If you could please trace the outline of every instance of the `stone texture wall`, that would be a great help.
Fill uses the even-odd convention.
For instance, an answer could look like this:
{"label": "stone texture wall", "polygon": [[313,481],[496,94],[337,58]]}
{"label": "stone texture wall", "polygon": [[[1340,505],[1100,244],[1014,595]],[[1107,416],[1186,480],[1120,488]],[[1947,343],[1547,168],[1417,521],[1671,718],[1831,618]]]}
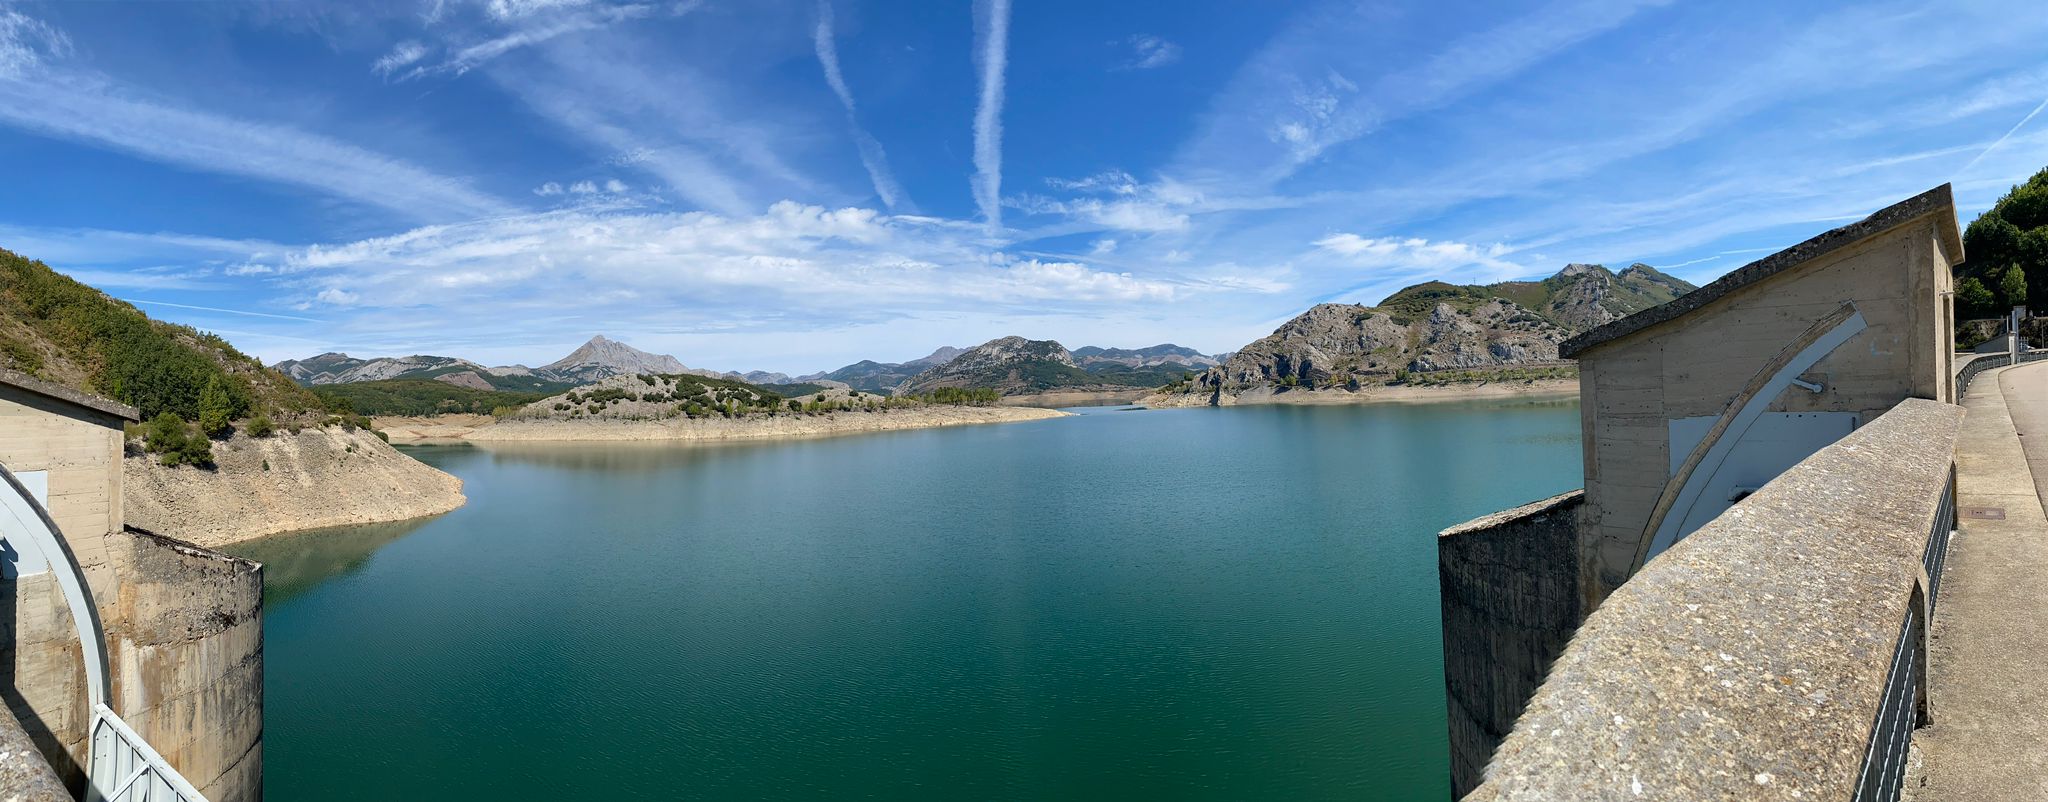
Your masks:
{"label": "stone texture wall", "polygon": [[118,598],[99,600],[106,613],[113,678],[111,706],[195,787],[214,802],[261,799],[261,745],[263,726],[262,578],[258,564],[132,528],[109,538],[109,550],[125,575]]}
{"label": "stone texture wall", "polygon": [[1627,579],[1658,500],[1671,476],[1669,423],[1674,419],[1720,415],[1748,383],[1784,346],[1846,301],[1853,301],[1869,326],[1801,375],[1825,388],[1819,394],[1792,387],[1770,401],[1770,412],[1851,412],[1870,422],[1906,397],[1952,400],[1953,351],[1947,309],[1949,265],[1942,245],[1940,209],[1745,286],[1679,318],[1603,344],[1583,354],[1580,363],[1587,501],[1582,545],[1584,603],[1592,608]]}
{"label": "stone texture wall", "polygon": [[1482,518],[1440,533],[1438,543],[1446,691],[1449,720],[1453,796],[1461,796],[1479,785],[1487,763],[1545,677],[1552,661],[1563,651],[1583,617],[1577,555],[1578,523],[1584,495],[1576,491]]}

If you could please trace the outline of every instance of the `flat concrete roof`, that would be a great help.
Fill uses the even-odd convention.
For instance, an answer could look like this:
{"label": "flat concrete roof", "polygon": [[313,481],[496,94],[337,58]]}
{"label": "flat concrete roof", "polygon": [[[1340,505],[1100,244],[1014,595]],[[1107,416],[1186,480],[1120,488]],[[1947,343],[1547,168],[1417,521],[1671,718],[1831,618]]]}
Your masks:
{"label": "flat concrete roof", "polygon": [[1950,184],[1944,184],[1883,209],[1858,222],[1833,229],[1726,274],[1719,279],[1671,301],[1586,331],[1559,344],[1559,357],[1573,359],[1596,347],[1682,316],[1713,303],[1735,291],[1825,255],[1930,214],[1942,213],[1941,239],[1951,265],[1963,261],[1961,233],[1956,220]]}
{"label": "flat concrete roof", "polygon": [[0,385],[10,386],[49,398],[108,414],[130,421],[139,421],[139,411],[134,407],[106,398],[89,394],[12,370],[0,368]]}

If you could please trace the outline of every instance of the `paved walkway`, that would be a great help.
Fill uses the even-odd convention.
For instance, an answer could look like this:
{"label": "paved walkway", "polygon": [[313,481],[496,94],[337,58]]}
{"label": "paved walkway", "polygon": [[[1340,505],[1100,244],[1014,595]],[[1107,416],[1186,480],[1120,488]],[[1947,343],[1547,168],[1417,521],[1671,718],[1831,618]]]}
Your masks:
{"label": "paved walkway", "polygon": [[[1915,734],[1914,743],[1923,763],[1908,778],[1907,798],[1917,802],[2048,801],[2048,521],[2043,502],[2048,496],[2048,362],[1993,370],[1977,377],[1962,402],[1968,411],[1958,447],[1958,505],[1966,515],[1952,544],[1932,629],[1930,698],[1934,725]],[[2002,509],[2004,520],[1969,515],[1972,510]]]}

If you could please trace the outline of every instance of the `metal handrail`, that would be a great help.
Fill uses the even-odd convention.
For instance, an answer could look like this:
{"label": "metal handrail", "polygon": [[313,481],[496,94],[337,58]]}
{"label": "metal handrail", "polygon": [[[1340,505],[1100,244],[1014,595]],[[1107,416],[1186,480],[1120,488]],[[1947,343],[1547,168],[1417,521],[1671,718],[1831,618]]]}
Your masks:
{"label": "metal handrail", "polygon": [[95,705],[90,747],[86,802],[206,802],[206,798],[183,777],[137,733],[106,705]]}

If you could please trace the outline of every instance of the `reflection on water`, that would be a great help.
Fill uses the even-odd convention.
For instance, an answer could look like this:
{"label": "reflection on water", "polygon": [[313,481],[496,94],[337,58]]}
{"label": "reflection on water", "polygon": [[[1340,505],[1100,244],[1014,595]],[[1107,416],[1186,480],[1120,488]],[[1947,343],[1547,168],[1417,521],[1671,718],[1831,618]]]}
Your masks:
{"label": "reflection on water", "polygon": [[268,605],[282,602],[331,579],[361,568],[378,549],[426,525],[431,517],[400,522],[315,529],[275,535],[231,545],[222,550],[263,564],[265,600]]}

